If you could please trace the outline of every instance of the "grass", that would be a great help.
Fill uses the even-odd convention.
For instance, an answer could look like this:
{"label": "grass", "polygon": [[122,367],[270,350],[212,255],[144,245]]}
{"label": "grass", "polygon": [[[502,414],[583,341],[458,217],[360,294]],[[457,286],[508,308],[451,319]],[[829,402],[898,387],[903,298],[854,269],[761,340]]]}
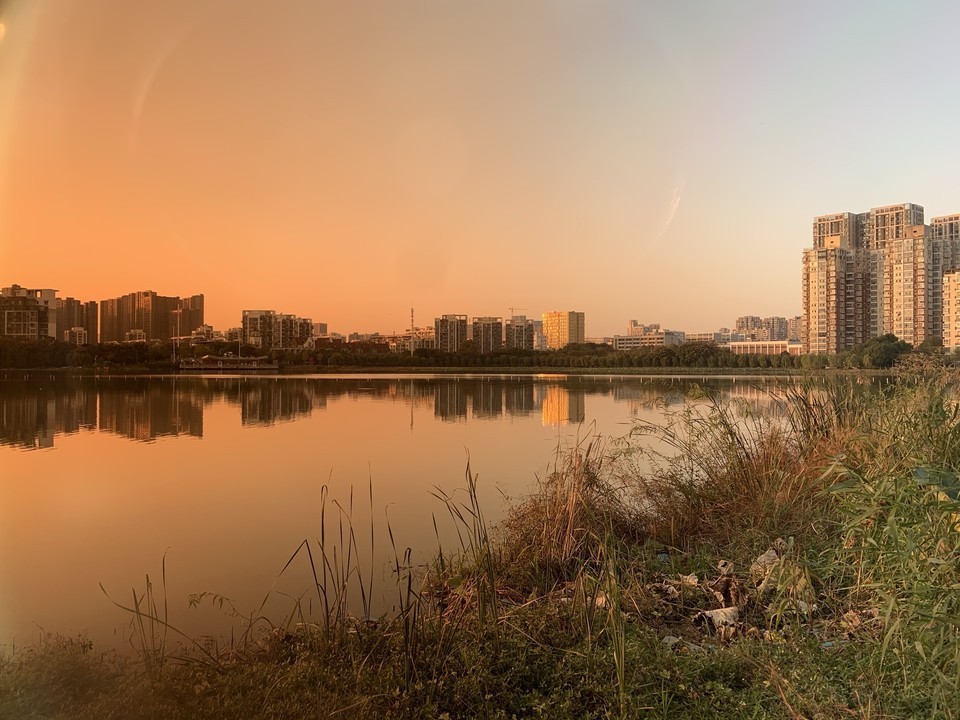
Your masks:
{"label": "grass", "polygon": [[[693,405],[668,413],[665,426],[641,425],[622,443],[589,437],[558,453],[553,467],[497,528],[489,528],[477,499],[477,478],[468,463],[463,493],[438,495],[440,512],[457,528],[458,548],[440,548],[428,567],[417,567],[394,536],[368,539],[392,547],[397,612],[379,618],[372,615],[373,578],[352,525],[353,499],[345,507],[323,502],[321,538],[305,542],[289,560],[306,559],[314,570],[314,585],[276,625],[250,614],[247,631],[231,649],[173,648],[164,602],[149,581],[127,607],[139,656],[130,660],[97,652],[87,640],[57,638],[0,656],[0,718],[524,718],[732,718],[956,718],[960,702],[960,419],[953,375],[906,372],[896,383],[837,378],[784,385],[761,408],[702,395]],[[306,602],[320,608],[320,622],[307,622]]]}

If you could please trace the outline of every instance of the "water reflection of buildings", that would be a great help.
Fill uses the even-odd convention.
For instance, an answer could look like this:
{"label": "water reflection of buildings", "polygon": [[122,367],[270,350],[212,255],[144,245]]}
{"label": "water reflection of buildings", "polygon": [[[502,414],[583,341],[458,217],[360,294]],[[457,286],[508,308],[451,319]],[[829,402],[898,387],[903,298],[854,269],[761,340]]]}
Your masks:
{"label": "water reflection of buildings", "polygon": [[559,385],[549,385],[544,388],[541,417],[543,425],[555,426],[583,422],[585,418],[585,391],[581,389],[571,390]]}
{"label": "water reflection of buildings", "polygon": [[55,436],[72,434],[82,430],[107,432],[142,441],[150,441],[162,436],[190,435],[203,437],[203,401],[191,392],[181,392],[167,382],[143,379],[139,381],[121,380],[99,382],[95,379],[71,381],[49,382],[42,386],[27,382],[0,385],[0,444],[31,448],[53,448]]}
{"label": "water reflection of buildings", "polygon": [[467,403],[466,382],[461,382],[457,380],[450,380],[437,385],[434,402],[434,415],[444,421],[454,421],[465,420],[467,416]]}
{"label": "water reflection of buildings", "polygon": [[4,386],[0,402],[0,444],[12,445],[29,449],[53,448],[55,434],[74,434],[82,428],[91,430],[96,427],[97,409],[96,394],[81,388],[75,388],[68,392],[58,392],[50,384],[39,386],[28,383],[16,383]]}
{"label": "water reflection of buildings", "polygon": [[268,380],[241,380],[239,398],[242,425],[251,425],[268,426],[278,422],[292,421],[302,416],[309,416],[315,408],[322,408],[326,406],[326,396],[313,392],[308,380],[271,378],[272,382]]}
{"label": "water reflection of buildings", "polygon": [[504,402],[506,413],[511,416],[523,416],[535,414],[537,408],[534,393],[534,383],[532,378],[521,378],[516,381],[506,384]]}
{"label": "water reflection of buildings", "polygon": [[485,381],[477,384],[472,403],[473,417],[480,419],[494,419],[503,415],[503,405],[504,387],[502,382]]}
{"label": "water reflection of buildings", "polygon": [[608,396],[614,403],[625,404],[629,415],[681,405],[702,396],[700,385],[755,410],[783,414],[783,404],[770,395],[770,383],[726,380],[704,383],[693,380],[662,380],[645,378],[516,376],[373,378],[225,378],[220,376],[179,378],[77,377],[45,382],[0,381],[0,443],[29,449],[52,447],[56,436],[95,429],[146,443],[162,437],[204,437],[204,409],[214,403],[238,407],[243,426],[263,426],[305,418],[337,399],[400,403],[410,408],[410,421],[413,428],[414,411],[432,408],[434,417],[444,422],[491,421],[505,417],[518,418],[539,415],[543,425],[577,424],[586,420],[586,396]]}
{"label": "water reflection of buildings", "polygon": [[170,383],[151,381],[148,377],[133,383],[125,381],[113,382],[99,391],[99,406],[98,429],[102,432],[111,432],[137,441],[150,442],[160,437],[185,435],[203,437],[203,401],[189,388],[178,387],[177,380]]}
{"label": "water reflection of buildings", "polygon": [[434,415],[443,421],[452,422],[466,422],[468,415],[478,420],[494,420],[507,415],[511,417],[529,416],[540,412],[544,424],[553,425],[583,422],[585,415],[585,388],[577,384],[564,386],[555,381],[540,381],[530,377],[517,378],[444,379],[436,383],[434,399]]}

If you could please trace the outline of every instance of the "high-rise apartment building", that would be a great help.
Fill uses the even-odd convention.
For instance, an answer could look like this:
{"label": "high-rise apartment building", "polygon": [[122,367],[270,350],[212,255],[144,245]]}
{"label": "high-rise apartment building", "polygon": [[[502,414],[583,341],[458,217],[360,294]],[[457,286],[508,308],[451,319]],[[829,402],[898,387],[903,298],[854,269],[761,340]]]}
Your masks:
{"label": "high-rise apartment building", "polygon": [[800,342],[803,335],[803,315],[799,315],[789,318],[787,321],[787,340],[790,340]]}
{"label": "high-rise apartment building", "polygon": [[857,296],[855,278],[859,272],[862,276],[865,263],[862,217],[852,213],[840,213],[815,218],[813,225],[813,247],[804,251],[802,294],[805,323],[803,342],[806,352],[813,354],[836,353],[866,339],[870,308],[861,295]]}
{"label": "high-rise apartment building", "polygon": [[946,352],[956,352],[960,347],[960,270],[944,273],[942,280],[942,313],[943,347]]}
{"label": "high-rise apartment building", "polygon": [[585,316],[583,312],[569,311],[556,311],[547,313],[542,316],[544,334],[546,338],[546,344],[549,349],[560,349],[570,344],[581,343],[585,342]]}
{"label": "high-rise apartment building", "polygon": [[931,332],[934,337],[943,337],[944,330],[943,325],[946,321],[946,310],[943,299],[944,291],[945,273],[960,269],[960,214],[932,218],[930,224],[930,232],[933,250],[940,253],[940,258],[934,257],[932,263],[935,271],[939,268],[939,272],[933,272],[930,279],[930,293],[928,313],[932,323]]}
{"label": "high-rise apartment building", "polygon": [[542,319],[540,320],[532,320],[534,331],[534,350],[540,350],[540,351],[548,349]]}
{"label": "high-rise apartment building", "polygon": [[205,325],[204,316],[204,295],[200,294],[180,299],[174,298],[179,301],[177,306],[173,311],[174,315],[171,319],[171,336],[188,337],[192,335],[193,331]]}
{"label": "high-rise apartment building", "polygon": [[763,321],[761,317],[757,316],[741,316],[736,319],[735,327],[736,331],[742,333],[751,333],[759,329],[763,326]]}
{"label": "high-rise apartment building", "polygon": [[204,298],[202,294],[185,298],[158,295],[155,291],[140,291],[100,302],[100,342],[117,342],[140,338],[149,341],[157,340],[165,341],[177,336],[189,336],[192,331],[204,324]]}
{"label": "high-rise apartment building", "polygon": [[243,310],[241,332],[244,343],[264,350],[301,348],[314,337],[315,323],[309,318],[302,318],[292,314],[278,313],[274,310]]}
{"label": "high-rise apartment building", "polygon": [[22,340],[37,340],[47,336],[48,318],[48,309],[31,297],[11,295],[12,296],[0,296],[0,336],[15,338]]}
{"label": "high-rise apartment building", "polygon": [[736,332],[746,338],[758,341],[767,341],[786,340],[789,332],[787,318],[776,316],[763,318],[759,316],[739,316],[735,322]]}
{"label": "high-rise apartment building", "polygon": [[435,319],[434,324],[436,348],[443,352],[458,352],[467,339],[467,315],[447,314]]}
{"label": "high-rise apartment building", "polygon": [[882,280],[883,318],[883,333],[891,333],[907,343],[918,344],[933,333],[933,326],[940,327],[940,321],[935,323],[928,313],[931,285],[934,275],[942,279],[942,268],[932,266],[942,257],[942,253],[934,251],[932,238],[924,224],[906,227],[902,236],[890,238],[885,243]]}
{"label": "high-rise apartment building", "polygon": [[944,273],[960,267],[960,214],[933,218],[929,226],[924,224],[924,209],[919,205],[906,203],[876,208],[864,214],[844,213],[814,218],[813,247],[804,251],[803,274],[803,328],[801,340],[807,353],[833,353],[848,349],[873,337],[889,332],[914,345],[929,339],[942,337],[946,310],[943,304]]}
{"label": "high-rise apartment building", "polygon": [[273,347],[279,349],[291,349],[301,347],[312,337],[313,325],[312,319],[299,317],[291,314],[276,314],[274,320]]}
{"label": "high-rise apartment building", "polygon": [[[96,343],[98,339],[99,313],[97,301],[79,301],[70,297],[56,299],[60,340],[79,344]],[[82,329],[83,333],[78,332]]]}
{"label": "high-rise apartment building", "polygon": [[770,341],[779,341],[788,339],[788,322],[787,318],[778,316],[772,316],[763,319],[759,330],[757,334],[757,340]]}
{"label": "high-rise apartment building", "polygon": [[910,203],[889,206],[876,208],[867,213],[862,214],[863,222],[862,228],[867,247],[873,250],[885,250],[890,241],[903,238],[908,236],[912,227],[924,224],[924,207]]}
{"label": "high-rise apartment building", "polygon": [[274,319],[277,311],[271,310],[242,310],[242,340],[244,344],[263,349],[269,349],[273,347]]}
{"label": "high-rise apartment building", "polygon": [[536,321],[528,319],[523,315],[514,315],[507,321],[505,329],[506,334],[505,341],[506,348],[511,349],[516,349],[531,350],[536,349]]}
{"label": "high-rise apartment building", "polygon": [[0,290],[0,311],[3,315],[3,322],[0,326],[0,334],[34,340],[44,337],[59,339],[58,330],[56,289],[28,289],[15,284]]}
{"label": "high-rise apartment building", "polygon": [[481,353],[490,353],[503,349],[503,321],[501,317],[491,317],[475,317],[472,324],[473,334],[473,341],[477,349]]}

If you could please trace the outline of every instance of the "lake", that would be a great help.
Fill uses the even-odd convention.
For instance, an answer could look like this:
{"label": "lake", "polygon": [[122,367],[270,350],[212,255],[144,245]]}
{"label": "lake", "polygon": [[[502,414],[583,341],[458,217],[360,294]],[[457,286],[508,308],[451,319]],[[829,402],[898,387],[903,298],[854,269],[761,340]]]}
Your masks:
{"label": "lake", "polygon": [[[267,598],[263,613],[280,623],[300,597],[308,608],[312,575],[303,553],[281,571],[305,538],[313,542],[320,534],[322,495],[327,487],[326,533],[336,528],[336,502],[352,510],[364,572],[374,569],[377,611],[389,611],[393,589],[389,560],[394,557],[387,534],[388,521],[399,549],[412,547],[414,561],[425,562],[438,547],[453,548],[457,536],[443,503],[434,496],[438,489],[462,498],[468,458],[488,521],[500,519],[511,501],[526,494],[553,463],[558,449],[596,436],[623,437],[635,418],[656,422],[667,407],[679,408],[695,386],[708,386],[725,394],[764,404],[770,378],[729,378],[544,375],[181,377],[63,377],[43,375],[0,383],[0,644],[35,642],[43,632],[82,633],[105,644],[124,644],[130,617],[107,598],[129,605],[134,590],[142,594],[148,574],[160,598],[162,562],[171,623],[191,635],[227,633],[238,624],[229,607],[248,615]],[[208,591],[229,598],[229,604],[188,607],[188,596]]]}

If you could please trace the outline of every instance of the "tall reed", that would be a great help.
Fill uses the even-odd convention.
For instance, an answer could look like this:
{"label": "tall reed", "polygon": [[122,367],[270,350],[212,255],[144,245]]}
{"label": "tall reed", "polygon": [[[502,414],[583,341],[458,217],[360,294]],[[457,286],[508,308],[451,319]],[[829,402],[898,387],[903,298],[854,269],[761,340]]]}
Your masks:
{"label": "tall reed", "polygon": [[859,456],[844,458],[839,467],[843,478],[831,489],[843,515],[842,538],[833,557],[833,567],[852,611],[870,617],[875,614],[882,640],[875,657],[879,674],[900,686],[902,702],[928,717],[960,718],[960,503],[956,500],[960,489],[960,419],[952,374],[940,374],[902,377],[896,392],[879,400],[873,407]]}
{"label": "tall reed", "polygon": [[822,472],[860,430],[870,388],[845,378],[824,383],[804,380],[774,388],[767,396],[766,406],[757,407],[748,402],[725,399],[715,392],[700,390],[681,409],[664,409],[664,422],[635,422],[629,436],[621,444],[617,470],[624,485],[631,488],[640,523],[648,536],[673,548],[692,549],[702,544],[760,548],[777,536],[824,537],[829,532],[830,510],[823,493],[832,480]]}

